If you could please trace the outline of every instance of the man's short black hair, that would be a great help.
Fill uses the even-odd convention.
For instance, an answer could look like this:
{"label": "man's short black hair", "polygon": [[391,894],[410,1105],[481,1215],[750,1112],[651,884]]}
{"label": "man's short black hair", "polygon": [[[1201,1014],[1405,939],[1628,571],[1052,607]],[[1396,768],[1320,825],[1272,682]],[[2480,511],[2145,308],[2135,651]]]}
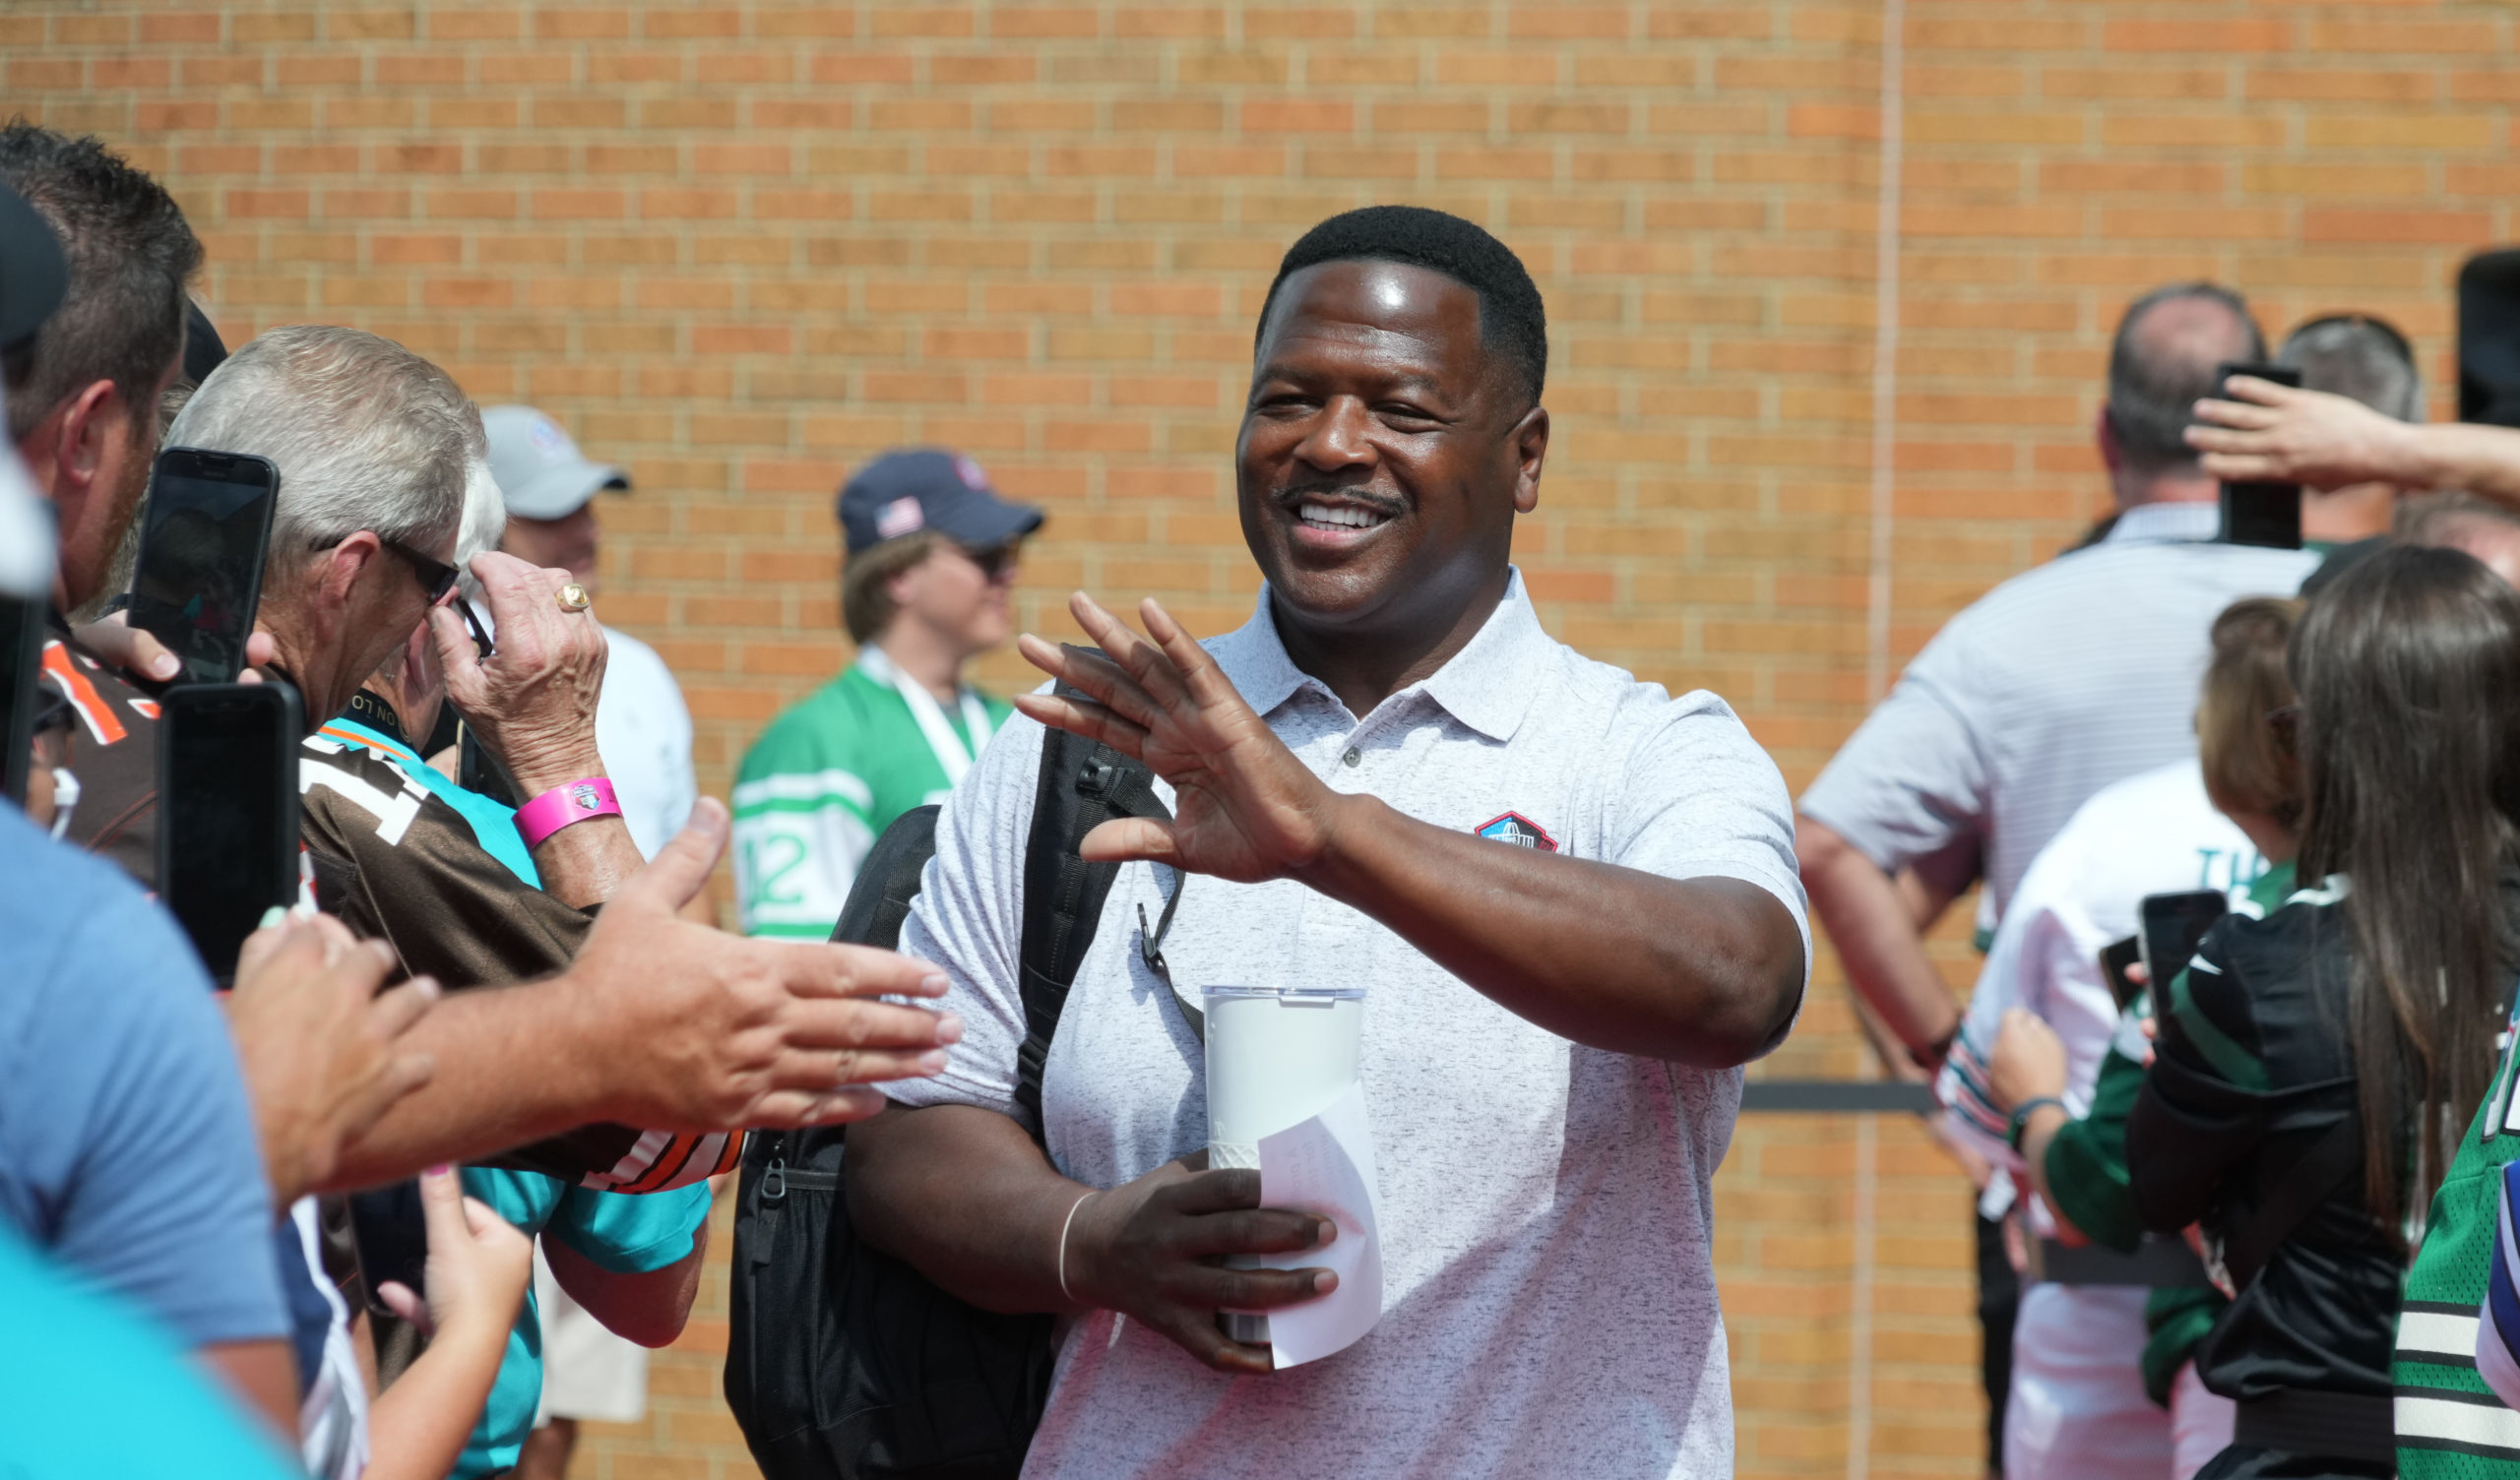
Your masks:
{"label": "man's short black hair", "polygon": [[1470,287],[1480,299],[1481,339],[1506,359],[1536,404],[1544,383],[1546,352],[1545,320],[1542,297],[1523,264],[1510,248],[1476,223],[1440,211],[1418,207],[1386,205],[1362,208],[1332,216],[1310,229],[1287,251],[1263,304],[1255,334],[1255,349],[1279,291],[1288,277],[1306,268],[1333,261],[1386,261],[1437,272]]}
{"label": "man's short black hair", "polygon": [[201,266],[204,252],[171,196],[155,180],[117,155],[97,137],[69,137],[19,118],[0,128],[0,176],[52,224],[68,260],[69,280],[63,303],[37,333],[31,353],[12,354],[8,363],[9,435],[13,442],[27,435],[66,398],[97,380],[111,380],[136,407],[144,402],[183,345],[187,308],[185,282]]}
{"label": "man's short black hair", "polygon": [[[2183,440],[2197,400],[2221,395],[2215,369],[2224,361],[2264,361],[2265,342],[2240,294],[2227,287],[2201,280],[2164,285],[2141,296],[2123,313],[2114,337],[2109,370],[2108,417],[2118,447],[2128,465],[2139,474],[2158,475],[2195,466],[2198,455]],[[2182,335],[2149,331],[2147,322],[2157,310],[2174,302],[2207,302],[2227,312],[2229,323]]]}

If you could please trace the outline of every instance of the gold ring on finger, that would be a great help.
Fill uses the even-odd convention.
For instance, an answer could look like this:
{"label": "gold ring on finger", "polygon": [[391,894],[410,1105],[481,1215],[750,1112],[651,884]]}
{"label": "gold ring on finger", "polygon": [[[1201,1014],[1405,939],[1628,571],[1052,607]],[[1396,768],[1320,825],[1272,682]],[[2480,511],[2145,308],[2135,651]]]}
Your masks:
{"label": "gold ring on finger", "polygon": [[556,593],[557,603],[562,610],[575,613],[587,611],[592,605],[591,595],[583,585],[572,581],[560,587]]}

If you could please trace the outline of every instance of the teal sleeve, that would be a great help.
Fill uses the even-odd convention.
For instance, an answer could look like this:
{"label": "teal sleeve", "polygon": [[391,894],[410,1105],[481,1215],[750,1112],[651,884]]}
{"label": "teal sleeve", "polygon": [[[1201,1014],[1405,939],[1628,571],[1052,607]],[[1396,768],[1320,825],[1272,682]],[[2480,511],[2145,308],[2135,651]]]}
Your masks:
{"label": "teal sleeve", "polygon": [[571,1188],[544,1232],[601,1268],[617,1274],[648,1273],[670,1265],[688,1257],[711,1208],[710,1187],[704,1182],[666,1192],[637,1196]]}

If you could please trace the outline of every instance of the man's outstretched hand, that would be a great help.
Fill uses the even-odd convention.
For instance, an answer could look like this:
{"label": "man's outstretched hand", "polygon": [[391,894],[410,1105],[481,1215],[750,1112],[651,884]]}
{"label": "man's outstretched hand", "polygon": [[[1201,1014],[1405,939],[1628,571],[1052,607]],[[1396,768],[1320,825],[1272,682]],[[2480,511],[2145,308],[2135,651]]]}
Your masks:
{"label": "man's outstretched hand", "polygon": [[581,1051],[600,1070],[600,1102],[590,1117],[655,1129],[701,1132],[844,1123],[874,1115],[887,1103],[875,1083],[937,1074],[962,1028],[955,1016],[876,1000],[886,997],[936,998],[946,991],[946,978],[931,966],[874,947],[742,939],[679,918],[677,911],[702,889],[726,840],[729,820],[721,802],[703,797],[684,830],[611,897],[563,979],[584,1008]]}
{"label": "man's outstretched hand", "polygon": [[2410,484],[2421,481],[2409,425],[2343,396],[2283,386],[2256,377],[2234,375],[2225,384],[2226,399],[2199,400],[2184,440],[2202,454],[2203,470],[2222,480],[2295,482],[2323,490],[2375,481]]}
{"label": "man's outstretched hand", "polygon": [[1149,860],[1244,884],[1300,874],[1331,850],[1344,798],[1311,773],[1249,707],[1211,655],[1151,597],[1140,606],[1148,637],[1142,637],[1080,591],[1069,600],[1070,611],[1102,650],[1056,646],[1027,634],[1018,645],[1028,661],[1086,696],[1023,695],[1015,707],[1037,720],[1105,744],[1142,762],[1176,790],[1173,822],[1126,818],[1102,824],[1086,836],[1081,851],[1089,860]]}

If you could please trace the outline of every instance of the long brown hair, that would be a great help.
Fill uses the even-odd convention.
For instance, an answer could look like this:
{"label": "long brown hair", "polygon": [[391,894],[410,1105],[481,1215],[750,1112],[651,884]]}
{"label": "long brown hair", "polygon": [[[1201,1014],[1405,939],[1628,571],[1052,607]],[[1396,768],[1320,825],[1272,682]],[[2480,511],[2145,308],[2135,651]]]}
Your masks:
{"label": "long brown hair", "polygon": [[2289,662],[2301,705],[2298,736],[2305,797],[2300,874],[2306,885],[2338,873],[2351,879],[2344,906],[2353,963],[2348,1014],[2364,1138],[2366,1205],[2388,1230],[2402,1227],[2407,1206],[2427,1206],[2466,1124],[2488,1088],[2515,952],[2499,889],[2520,851],[2520,596],[2472,557],[2452,549],[2397,546],[2365,559],[2316,595],[2292,638]]}

